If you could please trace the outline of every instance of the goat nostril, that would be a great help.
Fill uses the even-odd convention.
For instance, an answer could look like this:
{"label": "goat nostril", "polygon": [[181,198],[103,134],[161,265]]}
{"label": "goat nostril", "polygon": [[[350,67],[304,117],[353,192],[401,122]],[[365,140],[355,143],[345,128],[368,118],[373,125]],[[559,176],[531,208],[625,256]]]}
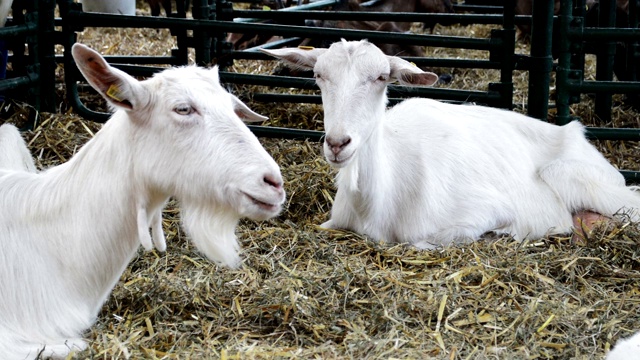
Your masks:
{"label": "goat nostril", "polygon": [[338,153],[345,147],[352,142],[350,136],[336,141],[335,139],[327,137],[325,140],[326,143],[333,153]]}
{"label": "goat nostril", "polygon": [[282,182],[274,177],[269,175],[265,175],[267,176],[264,176],[263,181],[267,184],[278,189],[282,187]]}

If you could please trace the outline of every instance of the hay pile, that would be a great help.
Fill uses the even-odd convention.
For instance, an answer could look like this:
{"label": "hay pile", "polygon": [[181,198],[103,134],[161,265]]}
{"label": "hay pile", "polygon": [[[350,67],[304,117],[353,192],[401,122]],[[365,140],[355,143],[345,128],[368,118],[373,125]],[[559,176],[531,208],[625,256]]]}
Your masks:
{"label": "hay pile", "polygon": [[[333,173],[322,158],[320,144],[312,142],[261,139],[282,169],[288,196],[286,209],[278,218],[261,223],[243,221],[237,231],[243,248],[244,266],[236,271],[216,267],[197,253],[179,227],[179,204],[171,203],[163,214],[168,246],[167,253],[139,251],[104,306],[96,324],[86,333],[91,347],[76,358],[226,359],[349,358],[521,359],[552,358],[599,359],[619,339],[640,328],[640,234],[637,227],[625,224],[598,229],[583,246],[574,245],[568,237],[554,237],[519,243],[507,238],[496,238],[438,251],[418,251],[409,247],[381,245],[348,231],[319,231],[315,225],[326,220],[335,189],[332,184]],[[66,109],[62,101],[60,114],[40,114],[37,128],[25,134],[40,168],[64,162],[101,127],[83,120]],[[78,39],[99,49],[121,54],[156,53],[173,46],[168,33],[145,30],[103,30],[98,37],[89,28]],[[250,104],[255,110],[271,117],[270,125],[321,129],[321,107],[313,104]],[[615,164],[626,169],[637,169],[640,157],[636,143],[602,142],[601,147]],[[455,70],[453,88],[485,88],[497,73],[471,70]],[[26,110],[19,104],[7,104],[2,118],[15,123],[24,123]],[[440,33],[486,33],[487,26],[437,28]],[[516,104],[526,104],[526,74],[518,74]],[[628,124],[638,118],[636,113],[621,108],[615,111],[616,122]],[[584,103],[574,108],[577,114],[594,122],[588,97]],[[261,73],[268,73],[268,65],[236,63],[237,71],[262,67]],[[441,49],[428,49],[429,53],[458,56]],[[249,89],[235,88],[239,94]]]}

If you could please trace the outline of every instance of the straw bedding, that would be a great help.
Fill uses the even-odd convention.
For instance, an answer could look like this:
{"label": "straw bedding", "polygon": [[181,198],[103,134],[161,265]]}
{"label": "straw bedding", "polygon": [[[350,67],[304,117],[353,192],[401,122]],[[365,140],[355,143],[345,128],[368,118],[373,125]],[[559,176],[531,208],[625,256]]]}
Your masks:
{"label": "straw bedding", "polygon": [[[344,231],[323,231],[315,226],[327,219],[334,193],[333,172],[323,159],[319,142],[260,139],[282,168],[288,196],[284,212],[275,219],[259,223],[243,220],[237,231],[243,250],[244,265],[238,271],[219,268],[199,255],[179,227],[179,204],[172,202],[163,214],[168,246],[166,253],[140,251],[122,277],[87,336],[91,347],[76,358],[239,359],[427,358],[442,359],[600,359],[615,342],[640,328],[640,235],[635,224],[622,223],[598,228],[582,246],[572,243],[569,237],[553,237],[517,243],[505,236],[435,251],[419,251],[406,246],[377,244],[360,235]],[[36,129],[25,133],[39,168],[45,168],[68,160],[101,126],[75,116],[61,100],[59,113],[40,113]],[[174,45],[167,31],[145,30],[87,29],[78,39],[106,54],[163,54]],[[305,104],[264,104],[249,102],[250,107],[270,117],[269,124],[321,130],[322,118],[321,106]],[[602,142],[597,144],[617,167],[637,170],[640,156],[636,142]],[[497,80],[497,71],[454,70],[452,88],[486,89],[486,83]],[[598,126],[637,127],[637,113],[616,103],[613,123]],[[24,104],[7,103],[2,111],[2,122],[24,123],[28,109]],[[487,36],[488,26],[436,28],[441,34]],[[269,73],[275,62],[235,62],[235,71]],[[516,72],[516,109],[526,103],[527,73]],[[592,100],[585,96],[584,102],[572,109],[589,124],[595,124]],[[426,49],[437,56],[484,56],[468,51]],[[82,97],[93,109],[103,106],[98,98],[88,93]],[[232,91],[245,97],[252,88],[234,87]],[[526,45],[519,45],[518,51],[527,52]],[[453,69],[434,69],[443,73]]]}

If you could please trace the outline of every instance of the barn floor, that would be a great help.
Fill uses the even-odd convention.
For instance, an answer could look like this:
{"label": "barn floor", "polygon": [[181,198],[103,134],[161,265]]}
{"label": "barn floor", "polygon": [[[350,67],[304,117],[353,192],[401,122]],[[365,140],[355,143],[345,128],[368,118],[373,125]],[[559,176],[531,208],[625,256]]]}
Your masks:
{"label": "barn floor", "polygon": [[[282,168],[288,197],[285,212],[267,222],[243,221],[237,232],[242,245],[243,265],[238,271],[220,268],[200,256],[179,227],[179,204],[172,202],[163,214],[168,246],[167,253],[139,251],[101,311],[96,324],[85,334],[91,346],[75,358],[108,359],[211,359],[365,359],[435,358],[439,359],[599,359],[620,338],[628,336],[640,328],[640,232],[634,224],[623,223],[599,229],[582,245],[573,244],[568,237],[552,237],[518,243],[509,238],[495,238],[436,251],[419,251],[406,246],[378,244],[352,232],[319,230],[316,225],[326,220],[334,192],[333,172],[323,159],[319,142],[260,139]],[[101,127],[83,120],[66,109],[61,99],[60,113],[41,113],[36,128],[24,134],[40,169],[65,161]],[[99,34],[88,27],[78,40],[107,54],[163,54],[174,45],[168,31],[104,29]],[[248,103],[255,110],[270,117],[269,125],[322,129],[322,107],[317,105]],[[640,155],[637,143],[605,142],[596,144],[620,169],[640,169]],[[598,124],[592,113],[592,100],[584,95],[584,102],[573,109],[588,125],[638,127],[638,113],[617,103],[612,124]],[[498,76],[497,71],[434,69],[455,75],[451,88],[483,89]],[[487,36],[489,26],[436,27],[441,34]],[[517,90],[513,101],[519,109],[526,103],[527,73],[515,72]],[[245,72],[268,73],[276,63],[237,62],[234,69]],[[23,123],[26,111],[24,105],[12,103],[2,109],[12,123]],[[484,56],[470,51],[426,49],[433,56]],[[88,93],[84,99],[96,109],[102,105]],[[243,96],[249,88],[235,87],[231,90]],[[528,52],[526,45],[519,45],[518,51]]]}

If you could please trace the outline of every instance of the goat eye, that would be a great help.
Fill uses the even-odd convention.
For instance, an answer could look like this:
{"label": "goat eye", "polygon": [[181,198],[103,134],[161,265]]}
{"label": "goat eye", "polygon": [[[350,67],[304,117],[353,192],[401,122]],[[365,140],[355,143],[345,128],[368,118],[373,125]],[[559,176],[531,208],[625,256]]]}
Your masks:
{"label": "goat eye", "polygon": [[316,73],[314,73],[314,78],[317,80],[322,79],[322,76],[320,74]]}
{"label": "goat eye", "polygon": [[388,81],[389,77],[389,75],[383,74],[381,75],[376,79],[379,81],[385,82]]}
{"label": "goat eye", "polygon": [[193,107],[192,107],[188,105],[178,105],[172,110],[175,112],[180,115],[189,115],[193,113],[194,111]]}

